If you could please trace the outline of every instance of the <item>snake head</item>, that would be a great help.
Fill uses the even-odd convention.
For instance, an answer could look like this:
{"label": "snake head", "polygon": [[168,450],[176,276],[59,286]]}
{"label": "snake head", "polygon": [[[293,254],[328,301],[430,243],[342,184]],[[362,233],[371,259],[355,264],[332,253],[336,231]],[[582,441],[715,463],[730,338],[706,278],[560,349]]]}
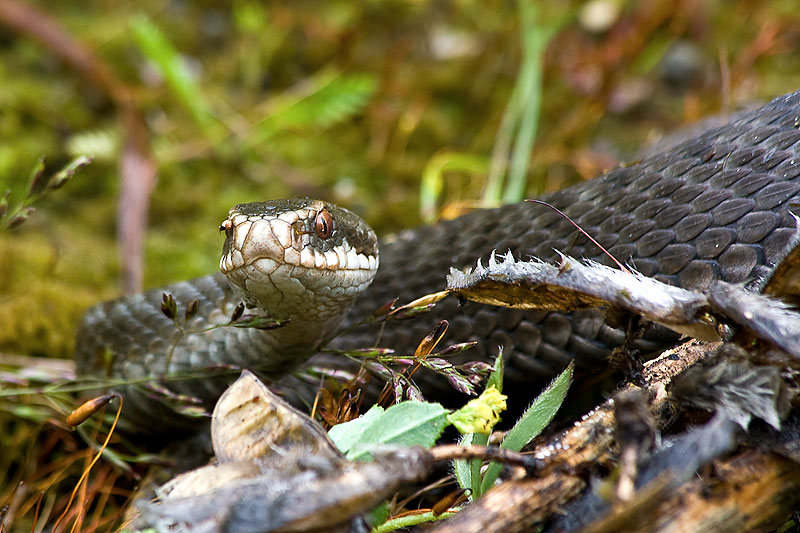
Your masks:
{"label": "snake head", "polygon": [[347,210],[326,202],[305,198],[294,198],[236,205],[219,227],[226,235],[219,267],[237,294],[248,306],[260,308],[270,315],[281,318],[300,319],[305,323],[341,319],[357,296],[369,286],[378,268],[378,244],[374,232],[361,218]]}

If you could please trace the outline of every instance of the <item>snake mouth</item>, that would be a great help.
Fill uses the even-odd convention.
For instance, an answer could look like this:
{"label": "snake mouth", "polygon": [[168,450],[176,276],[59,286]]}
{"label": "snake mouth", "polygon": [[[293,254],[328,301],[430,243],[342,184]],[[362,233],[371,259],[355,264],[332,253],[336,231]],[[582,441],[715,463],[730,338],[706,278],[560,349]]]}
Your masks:
{"label": "snake mouth", "polygon": [[287,212],[277,217],[266,217],[241,214],[234,214],[224,221],[221,227],[226,230],[227,236],[220,262],[220,270],[227,274],[244,267],[256,265],[273,269],[280,266],[303,267],[308,269],[338,271],[350,271],[357,270],[376,271],[379,263],[377,250],[369,254],[350,243],[346,236],[332,246],[321,247],[314,243],[314,235],[306,229],[306,221],[314,219],[318,211],[308,209]]}

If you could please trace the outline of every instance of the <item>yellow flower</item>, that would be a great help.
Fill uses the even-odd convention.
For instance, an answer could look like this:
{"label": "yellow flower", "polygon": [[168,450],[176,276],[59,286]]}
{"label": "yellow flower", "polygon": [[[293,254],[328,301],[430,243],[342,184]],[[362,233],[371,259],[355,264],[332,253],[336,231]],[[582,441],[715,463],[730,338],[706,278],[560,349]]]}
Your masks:
{"label": "yellow flower", "polygon": [[448,421],[454,425],[462,434],[475,433],[489,434],[500,419],[499,414],[506,409],[506,396],[500,393],[493,384],[485,390],[479,397],[470,401],[463,407],[447,416]]}

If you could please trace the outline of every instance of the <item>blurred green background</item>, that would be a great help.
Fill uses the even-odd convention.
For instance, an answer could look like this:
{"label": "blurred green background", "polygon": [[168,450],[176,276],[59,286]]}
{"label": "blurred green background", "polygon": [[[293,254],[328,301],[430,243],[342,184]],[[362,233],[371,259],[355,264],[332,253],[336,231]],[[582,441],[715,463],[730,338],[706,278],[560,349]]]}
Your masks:
{"label": "blurred green background", "polygon": [[[381,234],[459,212],[464,208],[557,189],[637,157],[638,150],[665,133],[702,118],[766,100],[800,87],[800,18],[795,1],[713,0],[591,1],[410,0],[231,2],[146,0],[122,2],[107,0],[83,2],[29,2],[105,65],[124,86],[144,123],[157,172],[144,239],[144,287],[150,287],[214,271],[222,241],[216,229],[232,204],[290,195],[311,195],[337,202],[363,215]],[[58,46],[43,44],[34,33],[0,23],[0,192],[9,189],[11,204],[23,200],[29,176],[41,156],[54,170],[81,153],[95,158],[63,188],[46,196],[25,224],[0,234],[0,352],[57,357],[70,356],[76,322],[87,305],[120,294],[122,267],[118,256],[116,226],[122,148],[129,133],[107,94],[59,56]],[[0,0],[0,12],[22,3]]]}

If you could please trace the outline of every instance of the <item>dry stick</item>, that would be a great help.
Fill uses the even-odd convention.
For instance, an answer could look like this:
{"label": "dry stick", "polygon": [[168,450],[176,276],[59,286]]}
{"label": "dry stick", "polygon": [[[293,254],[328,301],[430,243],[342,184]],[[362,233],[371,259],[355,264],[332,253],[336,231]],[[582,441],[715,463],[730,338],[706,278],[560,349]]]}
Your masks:
{"label": "dry stick", "polygon": [[[96,502],[94,512],[90,520],[90,526],[92,530],[97,531],[100,523],[102,523],[103,519],[102,515],[106,505],[111,495],[111,490],[103,490],[102,486],[98,491],[100,495]],[[119,475],[116,471],[110,470],[103,480],[106,487],[114,487]]]}
{"label": "dry stick", "polygon": [[316,415],[316,411],[318,407],[321,393],[324,385],[322,376],[320,376],[320,383],[317,390],[311,410],[309,414],[310,418],[314,419]]}
{"label": "dry stick", "polygon": [[106,468],[100,468],[96,473],[95,477],[91,484],[88,481],[82,485],[80,499],[75,503],[78,508],[75,521],[72,528],[73,531],[87,532],[95,530],[91,525],[85,525],[87,519],[91,520],[88,513],[91,506],[93,506],[96,513],[102,514],[103,509],[100,506],[100,495],[108,492],[103,489],[114,486],[114,479],[109,480],[110,474],[114,470],[106,464]]}
{"label": "dry stick", "polygon": [[132,92],[114,73],[109,66],[81,43],[72,38],[55,19],[34,7],[14,0],[0,0],[0,22],[20,34],[41,44],[104,93],[113,103],[116,108],[126,135],[123,152],[119,165],[121,180],[121,190],[118,202],[118,219],[119,249],[122,272],[123,291],[127,293],[139,292],[142,284],[143,242],[149,206],[149,198],[155,182],[156,167],[151,151],[147,127]]}
{"label": "dry stick", "polygon": [[[432,447],[428,451],[432,460],[437,462],[444,461],[478,459],[496,461],[517,466],[523,467],[529,475],[534,475],[541,467],[544,462],[532,456],[506,449],[491,446],[447,444]],[[454,491],[434,506],[441,509],[420,509],[399,514],[391,517],[393,519],[412,514],[431,511],[437,516],[448,510],[460,496]],[[398,504],[398,507],[402,507],[418,495],[438,486],[444,485],[447,478],[436,481],[432,484],[421,489]]]}
{"label": "dry stick", "polygon": [[490,460],[523,467],[532,475],[541,468],[543,462],[535,457],[510,450],[492,446],[484,446],[474,445],[464,446],[457,444],[449,444],[445,445],[438,445],[428,450],[433,460],[438,461],[460,459],[458,460],[479,459]]}
{"label": "dry stick", "polygon": [[[87,476],[86,482],[80,484],[75,503],[76,507],[74,514],[74,520],[70,532],[72,533],[76,531],[83,531],[83,526],[85,515],[89,502],[87,502],[87,498],[89,485],[89,480]],[[90,465],[87,469],[91,468],[91,462]]]}
{"label": "dry stick", "polygon": [[398,509],[404,508],[411,502],[423,495],[436,489],[438,489],[452,485],[456,485],[455,477],[449,475],[438,479],[417,490],[413,493],[407,496],[402,500],[393,505],[393,508]]}
{"label": "dry stick", "polygon": [[45,492],[41,492],[38,497],[36,505],[33,519],[33,523],[31,527],[31,533],[35,533],[36,527],[38,522],[41,505],[42,500]]}

